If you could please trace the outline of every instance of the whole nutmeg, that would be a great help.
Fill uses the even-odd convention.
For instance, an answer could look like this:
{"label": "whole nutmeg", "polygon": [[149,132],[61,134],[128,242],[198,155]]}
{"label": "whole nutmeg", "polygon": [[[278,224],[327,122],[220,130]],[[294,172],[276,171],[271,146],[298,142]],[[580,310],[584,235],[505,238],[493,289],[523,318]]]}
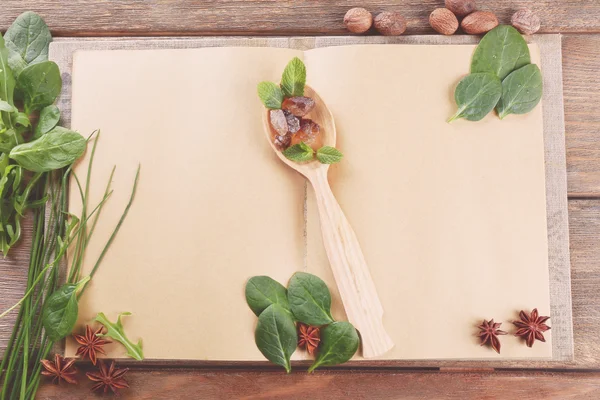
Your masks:
{"label": "whole nutmeg", "polygon": [[357,8],[359,7],[348,10],[344,17],[344,23],[346,27],[350,32],[355,33],[363,33],[367,31],[371,26],[373,22],[373,18],[370,12],[363,8]]}
{"label": "whole nutmeg", "polygon": [[455,33],[458,28],[459,24],[458,20],[455,15],[449,10],[445,8],[438,8],[431,13],[429,17],[429,21],[432,28],[439,33],[445,35],[451,35]]}
{"label": "whole nutmeg", "polygon": [[395,36],[403,34],[406,30],[407,25],[404,17],[400,14],[396,12],[382,12],[374,18],[374,25],[377,30],[383,35],[390,36]]}
{"label": "whole nutmeg", "polygon": [[474,0],[445,0],[445,7],[452,12],[458,17],[464,17],[473,12],[476,11],[476,5]]}
{"label": "whole nutmeg", "polygon": [[465,33],[470,34],[482,34],[487,32],[498,26],[498,20],[494,13],[485,11],[476,11],[466,16],[461,22],[461,26]]}
{"label": "whole nutmeg", "polygon": [[528,9],[521,9],[512,16],[511,23],[514,27],[522,33],[528,35],[534,34],[539,30],[541,25],[539,17],[530,10]]}

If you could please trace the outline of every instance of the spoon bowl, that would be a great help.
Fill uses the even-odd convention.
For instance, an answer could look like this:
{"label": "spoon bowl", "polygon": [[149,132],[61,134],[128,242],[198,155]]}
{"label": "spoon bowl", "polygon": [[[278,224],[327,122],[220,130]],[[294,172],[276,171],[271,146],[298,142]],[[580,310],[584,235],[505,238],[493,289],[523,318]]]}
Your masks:
{"label": "spoon bowl", "polygon": [[[314,188],[321,224],[324,245],[348,319],[357,328],[361,335],[363,357],[370,358],[383,355],[394,346],[383,325],[383,308],[357,238],[352,228],[331,191],[327,177],[329,165],[320,163],[316,158],[311,161],[301,163],[289,160],[275,146],[273,142],[274,132],[269,120],[269,109],[263,115],[264,130],[268,142],[281,161],[306,177]],[[316,103],[314,108],[306,117],[319,124],[324,137],[323,145],[335,147],[337,134],[333,116],[319,95],[312,88],[305,86],[305,96],[312,98]]]}
{"label": "spoon bowl", "polygon": [[[323,134],[323,142],[324,146],[328,146],[335,147],[337,134],[333,116],[321,98],[309,85],[305,86],[304,95],[311,98],[315,101],[315,106],[306,117],[317,123],[320,127]],[[274,131],[270,123],[269,112],[268,108],[263,114],[264,131],[268,142],[279,158],[286,164],[303,175],[308,178],[314,174],[317,169],[328,171],[329,164],[322,164],[315,158],[314,160],[302,163],[292,161],[286,158],[281,151],[276,148],[273,142]]]}

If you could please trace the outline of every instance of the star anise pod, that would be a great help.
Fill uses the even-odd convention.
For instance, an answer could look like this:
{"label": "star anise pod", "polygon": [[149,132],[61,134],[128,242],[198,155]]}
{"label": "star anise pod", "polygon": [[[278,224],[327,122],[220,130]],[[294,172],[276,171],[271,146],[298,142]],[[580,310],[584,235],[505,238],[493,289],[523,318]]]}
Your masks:
{"label": "star anise pod", "polygon": [[109,368],[105,365],[103,361],[99,359],[99,368],[97,373],[91,372],[86,373],[87,377],[94,382],[98,382],[92,388],[93,391],[102,390],[106,394],[110,388],[114,394],[118,394],[118,389],[129,388],[128,384],[123,377],[128,372],[129,368],[121,369],[115,368],[115,363],[113,360]]}
{"label": "star anise pod", "polygon": [[298,323],[298,333],[299,337],[298,346],[302,348],[306,347],[307,352],[313,356],[320,342],[320,332],[319,328],[307,325],[302,323]]}
{"label": "star anise pod", "polygon": [[77,373],[77,369],[74,367],[75,359],[66,360],[58,354],[56,354],[54,362],[47,360],[42,360],[40,361],[42,365],[45,369],[45,371],[41,371],[41,375],[49,376],[53,377],[53,383],[59,383],[63,380],[68,383],[72,384],[76,384],[75,374]]}
{"label": "star anise pod", "polygon": [[551,317],[545,316],[539,316],[537,309],[533,309],[530,314],[522,310],[519,314],[520,320],[512,322],[518,329],[515,335],[524,338],[528,347],[532,347],[536,339],[542,342],[546,342],[543,333],[550,329],[550,327],[544,323]]}
{"label": "star anise pod", "polygon": [[502,323],[495,323],[493,319],[489,321],[483,320],[482,324],[478,326],[480,330],[479,336],[481,341],[481,346],[488,344],[499,354],[500,354],[501,345],[497,335],[506,335],[507,333],[499,329]]}
{"label": "star anise pod", "polygon": [[90,326],[86,324],[86,330],[85,335],[81,335],[73,334],[74,339],[81,345],[77,350],[76,355],[84,357],[88,357],[94,365],[96,365],[98,353],[102,354],[106,354],[102,347],[106,344],[111,343],[111,342],[102,338],[97,336],[97,335],[101,333],[103,329],[103,326],[101,326],[94,332]]}

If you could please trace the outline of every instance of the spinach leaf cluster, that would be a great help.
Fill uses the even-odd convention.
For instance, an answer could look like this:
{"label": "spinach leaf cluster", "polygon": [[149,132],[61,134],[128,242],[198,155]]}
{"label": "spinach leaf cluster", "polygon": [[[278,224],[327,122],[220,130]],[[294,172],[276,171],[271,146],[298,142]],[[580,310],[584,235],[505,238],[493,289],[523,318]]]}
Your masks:
{"label": "spinach leaf cluster", "polygon": [[471,73],[460,81],[455,91],[455,100],[459,110],[450,118],[449,122],[462,118],[472,121],[479,121],[495,108],[501,120],[510,114],[524,114],[532,111],[542,98],[543,87],[541,71],[537,65],[531,64],[529,48],[522,36],[515,28],[505,25],[500,25],[489,32],[482,38],[474,53],[471,64]]}
{"label": "spinach leaf cluster", "polygon": [[255,341],[259,350],[270,361],[285,368],[288,374],[291,370],[290,358],[297,348],[298,338],[295,322],[300,322],[308,325],[321,327],[321,342],[314,362],[308,371],[311,372],[319,366],[331,366],[343,363],[351,359],[358,349],[360,341],[357,331],[348,321],[335,321],[331,314],[331,295],[324,281],[312,274],[297,271],[291,278],[287,289],[278,282],[267,276],[254,276],[247,282],[245,292],[248,305],[258,318],[255,334]]}
{"label": "spinach leaf cluster", "polygon": [[19,16],[0,39],[0,250],[6,256],[12,246],[16,244],[21,235],[21,219],[28,208],[43,206],[46,200],[42,198],[34,198],[32,190],[44,173],[71,165],[85,150],[87,142],[80,134],[59,126],[60,113],[57,107],[53,104],[62,91],[62,80],[58,66],[53,62],[48,60],[49,44],[52,39],[49,29],[41,17],[32,12],[25,12]]}

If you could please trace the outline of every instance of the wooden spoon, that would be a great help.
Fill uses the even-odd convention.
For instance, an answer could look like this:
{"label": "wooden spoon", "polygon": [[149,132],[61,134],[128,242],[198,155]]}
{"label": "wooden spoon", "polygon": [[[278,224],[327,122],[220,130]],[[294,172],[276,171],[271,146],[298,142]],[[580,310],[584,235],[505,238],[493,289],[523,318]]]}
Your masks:
{"label": "wooden spoon", "polygon": [[[395,345],[386,332],[382,322],[383,308],[378,297],[376,289],[356,236],[333,194],[329,185],[327,177],[329,165],[320,163],[316,160],[304,163],[299,163],[289,160],[274,145],[272,139],[272,130],[269,120],[269,110],[263,114],[264,129],[269,143],[279,158],[286,164],[306,177],[312,185],[316,195],[324,244],[349,321],[357,328],[361,335],[363,357],[368,358],[380,356],[390,350]],[[316,106],[307,117],[319,124],[324,135],[324,145],[336,147],[336,130],[333,116],[317,93],[306,85],[304,95],[315,100]]]}

